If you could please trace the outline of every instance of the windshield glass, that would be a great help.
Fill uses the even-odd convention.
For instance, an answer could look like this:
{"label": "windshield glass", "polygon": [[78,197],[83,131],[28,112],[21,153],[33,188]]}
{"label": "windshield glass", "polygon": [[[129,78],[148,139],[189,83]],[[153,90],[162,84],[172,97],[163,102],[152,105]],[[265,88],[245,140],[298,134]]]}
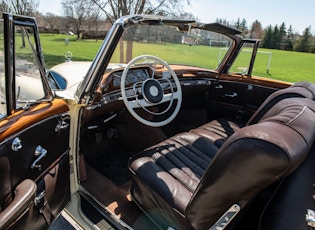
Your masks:
{"label": "windshield glass", "polygon": [[114,53],[110,62],[113,63],[127,63],[134,58],[140,55],[154,55],[164,60],[169,64],[180,64],[199,67],[214,70],[218,67],[218,65],[222,60],[232,44],[232,39],[224,35],[213,32],[196,29],[192,29],[186,32],[180,31],[175,26],[157,25],[159,26],[135,25],[127,28]]}

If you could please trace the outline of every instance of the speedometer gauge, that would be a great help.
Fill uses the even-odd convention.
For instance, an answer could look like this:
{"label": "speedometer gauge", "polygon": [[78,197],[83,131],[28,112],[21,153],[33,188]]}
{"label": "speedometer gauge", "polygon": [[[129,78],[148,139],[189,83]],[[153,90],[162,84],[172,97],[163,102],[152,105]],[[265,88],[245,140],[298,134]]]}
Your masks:
{"label": "speedometer gauge", "polygon": [[[146,70],[147,69],[140,68],[142,69],[130,69],[127,74],[126,79],[125,85],[126,84],[133,84],[137,82],[141,82],[144,81],[149,78],[148,74]],[[113,85],[116,87],[118,87],[120,84],[122,73],[122,71],[117,71],[119,72],[115,72],[113,78]]]}
{"label": "speedometer gauge", "polygon": [[171,77],[171,73],[168,71],[163,71],[162,74],[162,78],[166,79],[170,79]]}
{"label": "speedometer gauge", "polygon": [[130,71],[127,73],[126,80],[126,84],[132,84],[138,81],[137,72],[135,71]]}
{"label": "speedometer gauge", "polygon": [[115,87],[120,85],[121,80],[121,76],[122,72],[118,72],[114,74],[113,80],[113,84]]}

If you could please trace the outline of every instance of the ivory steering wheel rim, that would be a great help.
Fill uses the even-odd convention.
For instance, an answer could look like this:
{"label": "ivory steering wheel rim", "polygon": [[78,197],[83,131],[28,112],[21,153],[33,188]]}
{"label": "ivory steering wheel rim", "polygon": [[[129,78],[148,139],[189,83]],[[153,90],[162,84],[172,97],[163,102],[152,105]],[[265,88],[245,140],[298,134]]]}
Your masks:
{"label": "ivory steering wheel rim", "polygon": [[[182,100],[182,95],[181,86],[178,78],[176,74],[167,63],[163,60],[155,56],[149,55],[141,55],[133,59],[128,63],[123,72],[121,78],[121,90],[123,101],[126,107],[133,117],[143,124],[153,127],[160,127],[165,125],[171,122],[177,115],[180,109],[181,104]],[[165,78],[157,79],[153,78],[153,77],[141,82],[141,92],[143,94],[143,99],[139,99],[136,95],[134,100],[129,101],[126,92],[126,77],[128,72],[132,65],[142,59],[148,59],[153,60],[155,64],[162,64],[167,70],[171,74],[171,78],[174,80],[176,91],[174,91],[173,83],[171,83],[170,79],[163,79]],[[147,120],[140,116],[135,110],[137,108],[141,108],[150,113],[154,115],[161,115],[167,112],[171,109],[174,100],[178,100],[176,106],[171,114],[162,121],[153,121]],[[155,113],[150,111],[145,107],[155,106],[166,102],[170,102],[169,103],[168,107],[160,113]],[[166,93],[161,84],[160,81],[168,81],[170,85],[171,93]],[[135,85],[139,83],[135,82],[133,88],[135,95]],[[146,92],[142,92],[143,90]]]}

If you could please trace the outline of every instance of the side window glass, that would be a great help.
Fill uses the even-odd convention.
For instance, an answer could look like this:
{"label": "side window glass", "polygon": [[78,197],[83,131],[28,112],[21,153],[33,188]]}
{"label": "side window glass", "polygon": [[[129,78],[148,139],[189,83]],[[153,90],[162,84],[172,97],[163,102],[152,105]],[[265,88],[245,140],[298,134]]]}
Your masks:
{"label": "side window glass", "polygon": [[0,119],[6,116],[6,97],[5,78],[5,64],[4,59],[5,61],[4,54],[4,37],[3,22],[0,18]]}
{"label": "side window glass", "polygon": [[241,50],[230,69],[229,70],[230,73],[233,74],[237,74],[248,75],[248,72],[253,51],[254,47],[254,44],[249,43],[245,43]]}
{"label": "side window glass", "polygon": [[[245,76],[248,75],[249,67],[250,67],[250,63],[254,49],[255,43],[245,43],[230,69],[229,72],[233,74],[241,74]],[[273,52],[262,51],[258,50],[256,54],[253,68],[250,76],[254,76],[269,77],[269,72],[271,63],[272,53]]]}
{"label": "side window glass", "polygon": [[20,26],[16,26],[15,31],[15,69],[16,99],[17,101],[16,108],[22,107],[29,103],[39,100],[45,97],[45,93],[39,70],[38,62],[34,53],[35,49],[36,49],[34,37],[34,32],[32,27]]}

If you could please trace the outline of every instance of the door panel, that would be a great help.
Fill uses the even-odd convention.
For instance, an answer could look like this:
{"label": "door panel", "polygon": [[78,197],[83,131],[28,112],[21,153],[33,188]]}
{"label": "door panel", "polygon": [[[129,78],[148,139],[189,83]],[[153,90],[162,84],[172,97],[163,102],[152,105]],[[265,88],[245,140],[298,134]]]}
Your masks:
{"label": "door panel", "polygon": [[177,132],[183,132],[188,131],[201,125],[207,122],[208,111],[207,110],[209,97],[208,92],[209,94],[209,83],[204,85],[195,86],[182,86],[182,103],[180,111],[176,118],[174,123],[176,124]]}
{"label": "door panel", "polygon": [[0,93],[1,97],[0,116],[0,229],[46,229],[57,214],[70,201],[70,180],[69,147],[70,118],[67,105],[63,100],[54,99],[46,78],[45,66],[40,44],[38,27],[34,18],[3,13],[0,17],[0,68]]}
{"label": "door panel", "polygon": [[257,109],[269,95],[277,89],[264,86],[260,86],[255,84],[239,82],[235,81],[219,81],[211,84],[210,97],[211,103],[210,114],[212,119],[215,119],[219,117],[229,117],[244,120],[242,121],[247,121],[250,117]]}
{"label": "door panel", "polygon": [[19,132],[19,131],[23,130],[27,127],[29,127],[33,124],[35,124],[40,121],[46,118],[68,111],[68,106],[63,101],[59,99],[55,99],[55,100],[51,102],[43,103],[37,105],[27,110],[21,110],[12,114],[11,116],[0,121],[0,142],[8,138],[12,135]]}
{"label": "door panel", "polygon": [[[12,182],[15,185],[21,182],[22,177],[30,178],[36,181],[42,178],[43,174],[47,174],[50,169],[49,167],[54,167],[59,162],[61,157],[68,151],[68,143],[67,139],[68,135],[67,130],[57,131],[55,130],[60,118],[56,117],[49,118],[34,125],[15,135],[6,141],[5,149],[9,154]],[[21,147],[17,150],[13,150],[12,145],[18,138],[21,143]]]}
{"label": "door panel", "polygon": [[[69,145],[70,117],[67,113],[68,108],[64,101],[57,99],[50,103],[44,103],[9,117],[1,122],[0,129],[5,130],[0,135],[2,142],[0,145],[0,158],[1,188],[4,188],[0,194],[0,201],[1,205],[0,220],[2,215],[6,215],[10,207],[14,206],[10,215],[16,218],[20,217],[19,221],[12,219],[13,223],[12,228],[27,229],[41,229],[46,228],[53,219],[70,200],[70,186]],[[30,197],[36,196],[36,199],[25,199],[32,201],[23,206],[13,205],[18,197],[14,192],[22,187]],[[35,193],[32,193],[32,183],[25,183],[29,180],[35,184]],[[4,223],[0,222],[0,228],[4,227]],[[40,212],[41,207],[45,212]],[[8,222],[6,226],[11,225]]]}

